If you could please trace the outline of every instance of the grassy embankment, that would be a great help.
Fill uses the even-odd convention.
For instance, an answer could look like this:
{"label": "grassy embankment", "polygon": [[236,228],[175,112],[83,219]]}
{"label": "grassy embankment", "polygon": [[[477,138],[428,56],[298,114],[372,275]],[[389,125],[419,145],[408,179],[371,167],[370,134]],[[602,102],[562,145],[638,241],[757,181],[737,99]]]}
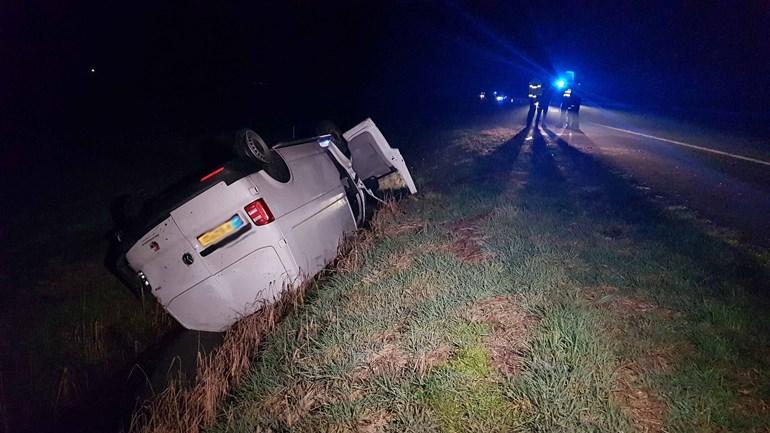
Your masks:
{"label": "grassy embankment", "polygon": [[765,431],[770,425],[770,369],[767,308],[767,261],[720,237],[690,215],[667,212],[652,204],[642,191],[554,136],[499,129],[486,131],[457,131],[440,140],[447,142],[433,167],[425,167],[422,194],[381,210],[373,230],[339,263],[337,272],[324,278],[301,306],[274,329],[227,402],[221,404],[212,432],[412,431],[523,431],[622,432]]}

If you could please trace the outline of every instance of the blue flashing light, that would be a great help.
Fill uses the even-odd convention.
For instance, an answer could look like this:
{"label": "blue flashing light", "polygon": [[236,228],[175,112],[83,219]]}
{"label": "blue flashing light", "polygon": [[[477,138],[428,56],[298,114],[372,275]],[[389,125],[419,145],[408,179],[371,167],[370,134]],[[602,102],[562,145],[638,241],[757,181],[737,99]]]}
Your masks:
{"label": "blue flashing light", "polygon": [[561,78],[559,79],[558,79],[554,82],[554,86],[558,89],[564,89],[562,88],[566,87],[566,80],[565,80]]}

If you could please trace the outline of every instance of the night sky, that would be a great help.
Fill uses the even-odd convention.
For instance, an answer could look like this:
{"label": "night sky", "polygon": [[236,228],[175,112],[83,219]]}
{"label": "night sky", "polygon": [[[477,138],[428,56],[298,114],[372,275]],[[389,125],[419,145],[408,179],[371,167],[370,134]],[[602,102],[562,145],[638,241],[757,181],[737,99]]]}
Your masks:
{"label": "night sky", "polygon": [[5,2],[0,34],[3,155],[2,168],[7,171],[42,154],[75,150],[100,137],[150,128],[207,129],[237,128],[245,124],[264,129],[323,118],[350,119],[381,113],[408,115],[453,103],[462,103],[481,89],[497,88],[522,97],[528,79],[570,69],[577,71],[586,96],[602,103],[713,111],[770,111],[770,5],[767,1],[706,4],[702,2],[550,2],[545,4],[489,1],[313,2],[133,2],[118,4],[100,1],[60,2],[47,1]]}

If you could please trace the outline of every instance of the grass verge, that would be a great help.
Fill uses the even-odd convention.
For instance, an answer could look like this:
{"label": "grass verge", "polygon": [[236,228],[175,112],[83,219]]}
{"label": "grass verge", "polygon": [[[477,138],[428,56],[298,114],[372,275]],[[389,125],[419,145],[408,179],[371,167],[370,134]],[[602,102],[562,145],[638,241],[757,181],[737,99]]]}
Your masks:
{"label": "grass verge", "polygon": [[[468,142],[467,130],[460,146],[441,146],[444,158],[423,178],[424,192],[384,211],[356,250],[262,341],[257,355],[227,392],[217,392],[221,404],[206,406],[206,422],[196,424],[212,432],[329,432],[445,431],[618,432],[765,431],[770,426],[768,338],[770,322],[762,312],[767,305],[765,289],[767,265],[735,245],[704,232],[698,225],[655,207],[629,183],[558,137],[530,130],[503,137],[504,142],[479,146],[461,147]],[[171,413],[157,415],[168,428],[153,431],[191,431]],[[239,349],[251,356],[255,345]]]}

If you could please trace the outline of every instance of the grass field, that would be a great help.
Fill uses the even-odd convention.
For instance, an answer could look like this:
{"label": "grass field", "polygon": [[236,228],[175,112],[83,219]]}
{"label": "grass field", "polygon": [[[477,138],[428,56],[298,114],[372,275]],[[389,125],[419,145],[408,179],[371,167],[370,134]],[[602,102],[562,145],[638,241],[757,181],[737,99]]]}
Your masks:
{"label": "grass field", "polygon": [[651,201],[647,194],[554,134],[497,128],[488,130],[456,130],[435,138],[438,153],[429,165],[417,171],[422,193],[381,210],[375,229],[309,295],[304,305],[285,319],[270,335],[245,377],[221,408],[212,432],[409,432],[531,431],[538,432],[678,432],[767,431],[770,427],[770,320],[767,316],[768,265],[766,256],[750,252],[688,214],[677,213]]}

